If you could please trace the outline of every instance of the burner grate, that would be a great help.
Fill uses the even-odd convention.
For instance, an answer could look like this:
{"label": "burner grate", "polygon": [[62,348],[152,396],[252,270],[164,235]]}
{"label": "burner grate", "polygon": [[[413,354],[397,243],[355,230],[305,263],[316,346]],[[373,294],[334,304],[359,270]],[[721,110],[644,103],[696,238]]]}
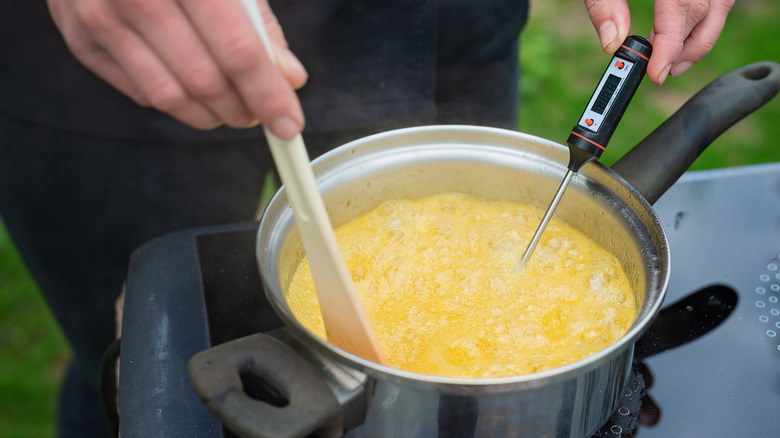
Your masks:
{"label": "burner grate", "polygon": [[633,437],[638,428],[640,421],[640,410],[642,406],[643,399],[647,392],[647,386],[643,375],[640,369],[641,365],[635,361],[630,374],[628,382],[619,406],[615,412],[597,432],[590,437],[595,438],[624,438]]}

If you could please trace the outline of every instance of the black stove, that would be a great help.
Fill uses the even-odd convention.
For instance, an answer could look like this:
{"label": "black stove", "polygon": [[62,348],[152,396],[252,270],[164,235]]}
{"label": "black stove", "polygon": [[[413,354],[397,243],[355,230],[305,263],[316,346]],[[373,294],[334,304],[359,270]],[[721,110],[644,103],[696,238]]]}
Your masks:
{"label": "black stove", "polygon": [[[636,345],[634,368],[619,409],[594,437],[669,437],[780,436],[780,163],[687,173],[654,205],[668,234],[672,257],[672,275],[664,307],[649,331]],[[192,389],[186,367],[191,356],[214,345],[259,332],[271,332],[282,325],[264,298],[254,255],[256,222],[206,228],[184,230],[155,239],[135,252],[128,275],[120,366],[120,412],[122,436],[158,436],[221,437],[232,436],[208,412]]]}
{"label": "black stove", "polygon": [[[709,288],[719,301],[735,300],[735,307],[722,323],[694,341],[648,357],[643,362],[652,376],[652,385],[648,385],[648,395],[658,407],[658,419],[653,427],[640,427],[639,435],[643,437],[714,437],[737,436],[772,437],[780,435],[780,321],[780,163],[688,173],[655,204],[669,238],[672,258],[672,274],[665,305],[687,298],[694,291]],[[721,319],[723,311],[714,310],[714,319]],[[723,302],[713,307],[724,310]]]}

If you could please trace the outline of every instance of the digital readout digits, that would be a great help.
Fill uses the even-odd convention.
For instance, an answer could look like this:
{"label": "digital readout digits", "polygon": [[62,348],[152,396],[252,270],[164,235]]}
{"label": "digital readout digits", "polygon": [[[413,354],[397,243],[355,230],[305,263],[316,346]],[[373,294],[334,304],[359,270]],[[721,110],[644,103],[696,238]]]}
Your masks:
{"label": "digital readout digits", "polygon": [[621,80],[620,77],[610,74],[606,80],[602,89],[591,110],[596,113],[602,115],[607,107],[619,84]]}

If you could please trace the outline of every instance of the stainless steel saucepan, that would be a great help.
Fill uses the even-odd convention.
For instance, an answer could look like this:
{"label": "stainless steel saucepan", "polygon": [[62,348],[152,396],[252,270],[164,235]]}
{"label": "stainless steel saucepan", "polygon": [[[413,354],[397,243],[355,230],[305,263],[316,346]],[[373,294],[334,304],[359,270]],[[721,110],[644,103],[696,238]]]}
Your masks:
{"label": "stainless steel saucepan", "polygon": [[[382,366],[340,350],[310,333],[291,314],[283,294],[296,266],[304,254],[283,189],[272,199],[263,216],[257,240],[257,259],[269,301],[286,325],[283,330],[270,334],[259,334],[214,347],[195,356],[190,363],[191,380],[204,403],[227,427],[243,436],[306,436],[313,433],[325,436],[386,437],[478,436],[583,437],[593,433],[616,409],[631,370],[634,344],[654,319],[661,305],[670,275],[669,249],[663,227],[651,206],[718,135],[772,98],[780,87],[780,64],[763,61],[737,69],[712,82],[611,168],[594,162],[583,167],[573,179],[555,214],[578,227],[621,258],[641,307],[635,323],[621,339],[602,351],[569,365],[535,374],[493,379],[461,379],[421,375]],[[544,209],[566,171],[569,149],[553,141],[513,131],[471,126],[425,126],[382,133],[346,144],[317,159],[313,167],[334,227],[366,212],[384,200],[421,197],[453,191],[532,204]],[[272,397],[260,401],[244,392],[241,378],[252,374]]]}

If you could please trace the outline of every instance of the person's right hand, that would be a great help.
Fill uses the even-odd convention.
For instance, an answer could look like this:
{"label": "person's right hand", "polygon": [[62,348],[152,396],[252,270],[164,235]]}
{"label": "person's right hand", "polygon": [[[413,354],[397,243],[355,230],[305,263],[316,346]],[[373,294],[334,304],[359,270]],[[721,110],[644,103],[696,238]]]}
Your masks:
{"label": "person's right hand", "polygon": [[224,124],[233,127],[250,127],[260,123],[281,139],[290,139],[303,130],[304,116],[294,90],[303,86],[307,78],[306,70],[288,48],[280,27],[266,0],[257,0],[277,59],[277,65],[272,64],[244,9],[236,0],[47,0],[51,14],[67,45],[76,58],[95,73],[140,105],[152,107],[198,129],[211,129]]}

